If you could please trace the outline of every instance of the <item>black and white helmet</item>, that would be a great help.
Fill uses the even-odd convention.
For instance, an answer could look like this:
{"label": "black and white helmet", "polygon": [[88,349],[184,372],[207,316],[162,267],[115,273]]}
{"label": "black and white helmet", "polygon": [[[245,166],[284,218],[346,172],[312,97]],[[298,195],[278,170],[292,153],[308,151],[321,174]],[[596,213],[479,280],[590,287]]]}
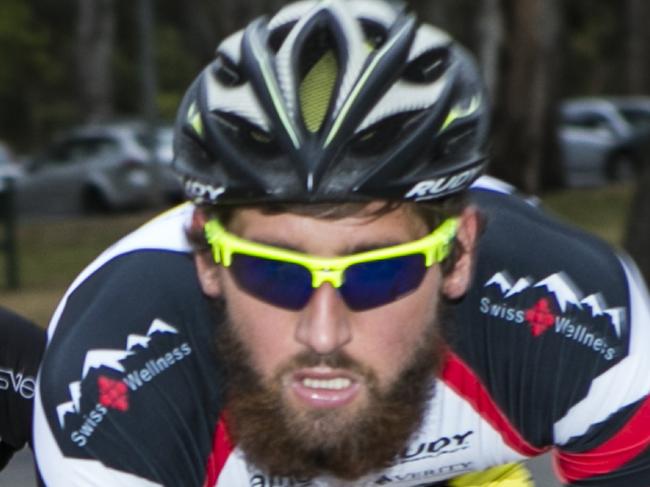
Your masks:
{"label": "black and white helmet", "polygon": [[187,196],[198,203],[221,204],[248,204],[270,202],[312,202],[380,199],[417,200],[437,199],[465,189],[484,170],[489,106],[478,69],[472,57],[446,33],[428,24],[418,25],[414,16],[395,4],[377,0],[306,0],[284,6],[272,19],[259,18],[226,39],[218,47],[215,59],[196,79],[184,97],[176,121],[174,169],[184,178]]}

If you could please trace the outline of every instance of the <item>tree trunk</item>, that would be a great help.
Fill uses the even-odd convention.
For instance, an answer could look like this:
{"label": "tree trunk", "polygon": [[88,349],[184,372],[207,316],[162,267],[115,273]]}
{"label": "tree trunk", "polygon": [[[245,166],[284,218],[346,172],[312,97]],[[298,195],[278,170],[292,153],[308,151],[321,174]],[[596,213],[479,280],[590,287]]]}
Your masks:
{"label": "tree trunk", "polygon": [[222,14],[216,18],[213,11],[209,7],[204,0],[186,0],[180,4],[183,14],[183,19],[187,27],[188,38],[193,50],[199,54],[201,59],[209,61],[213,56],[219,40],[229,33],[227,28],[229,27],[223,23],[235,21],[232,18],[232,6],[234,2],[230,0],[225,0],[218,2]]}
{"label": "tree trunk", "polygon": [[505,21],[503,13],[501,0],[482,0],[479,14],[477,27],[479,40],[477,52],[486,86],[492,102],[493,106],[498,105],[497,94],[497,89],[499,82],[499,67],[501,63],[501,54],[504,46],[505,32]]}
{"label": "tree trunk", "polygon": [[506,35],[497,91],[493,131],[494,146],[491,173],[506,180],[531,193],[537,192],[542,187],[542,174],[560,175],[554,125],[561,54],[560,44],[563,22],[560,13],[560,0],[503,0]]}
{"label": "tree trunk", "polygon": [[[648,65],[650,61],[650,34],[647,27],[647,20],[650,15],[650,6],[646,0],[627,0],[626,4],[627,30],[627,84],[628,92],[634,94],[647,94],[650,90],[650,69]],[[644,171],[637,184],[628,215],[624,246],[637,263],[647,282],[650,283],[650,143],[649,141],[644,164]]]}
{"label": "tree trunk", "polygon": [[624,240],[624,247],[635,260],[646,280],[650,285],[650,171],[650,162],[645,165],[645,170],[638,184],[627,219],[626,232]]}
{"label": "tree trunk", "polygon": [[448,30],[450,23],[449,2],[446,0],[433,1],[427,0],[413,0],[408,5],[417,13],[419,21],[430,23],[444,30]]}
{"label": "tree trunk", "polygon": [[114,45],[114,0],[78,0],[77,59],[77,67],[79,79],[79,91],[80,109],[84,119],[88,122],[105,120],[112,115],[113,101],[113,90],[111,61]]}
{"label": "tree trunk", "polygon": [[223,0],[216,2],[209,0],[186,0],[181,4],[183,19],[188,27],[189,39],[194,49],[199,53],[201,58],[209,61],[213,56],[218,43],[229,35],[245,27],[250,21],[259,16],[272,16],[284,5],[289,2],[282,0],[252,0],[248,1],[234,0]]}
{"label": "tree trunk", "polygon": [[625,30],[627,34],[626,45],[627,84],[628,92],[634,94],[647,94],[650,90],[650,34],[648,28],[647,22],[650,17],[650,5],[648,0],[627,0],[626,5],[626,28]]}

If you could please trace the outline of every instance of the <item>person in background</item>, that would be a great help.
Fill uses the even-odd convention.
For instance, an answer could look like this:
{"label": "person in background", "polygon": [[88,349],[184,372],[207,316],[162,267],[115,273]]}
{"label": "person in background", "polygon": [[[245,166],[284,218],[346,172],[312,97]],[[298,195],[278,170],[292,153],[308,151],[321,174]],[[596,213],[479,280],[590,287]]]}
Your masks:
{"label": "person in background", "polygon": [[35,380],[45,346],[46,338],[45,331],[30,321],[5,308],[0,307],[0,471],[8,464],[14,453],[28,444],[32,447],[32,412],[35,387]]}

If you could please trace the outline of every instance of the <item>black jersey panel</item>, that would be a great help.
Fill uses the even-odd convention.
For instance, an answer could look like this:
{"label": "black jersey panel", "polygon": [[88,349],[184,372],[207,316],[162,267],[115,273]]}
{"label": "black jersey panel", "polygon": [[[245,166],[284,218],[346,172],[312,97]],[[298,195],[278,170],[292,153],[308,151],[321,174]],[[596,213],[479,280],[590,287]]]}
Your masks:
{"label": "black jersey panel", "polygon": [[625,358],[629,347],[629,317],[627,280],[618,259],[608,247],[595,238],[558,222],[525,201],[512,195],[479,190],[472,192],[473,201],[484,213],[487,223],[480,241],[473,284],[465,298],[455,306],[454,323],[448,331],[449,339],[457,354],[477,373],[496,402],[513,424],[531,444],[541,448],[553,443],[553,424],[586,395],[593,379]]}
{"label": "black jersey panel", "polygon": [[36,376],[45,345],[45,332],[33,323],[8,310],[0,308],[0,438],[5,445],[2,450],[7,451],[11,448],[18,449],[24,446],[26,442],[31,441],[31,431],[32,409]]}
{"label": "black jersey panel", "polygon": [[50,346],[57,353],[45,354],[41,379],[42,396],[48,422],[64,455],[75,458],[95,458],[109,466],[159,482],[164,485],[201,485],[204,479],[205,463],[210,453],[214,428],[221,404],[218,367],[214,355],[214,322],[211,307],[200,291],[191,255],[162,251],[137,251],[111,260],[88,278],[71,294]]}

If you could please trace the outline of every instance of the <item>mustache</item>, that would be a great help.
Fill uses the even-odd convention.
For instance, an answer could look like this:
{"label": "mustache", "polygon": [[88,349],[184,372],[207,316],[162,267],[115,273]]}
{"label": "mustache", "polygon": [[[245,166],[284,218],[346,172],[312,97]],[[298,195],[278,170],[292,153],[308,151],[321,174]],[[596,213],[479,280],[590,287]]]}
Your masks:
{"label": "mustache", "polygon": [[[273,375],[277,382],[282,376],[297,369],[323,366],[335,369],[343,369],[365,378],[370,386],[377,383],[376,375],[372,369],[356,360],[343,350],[336,350],[327,354],[320,354],[310,350],[304,350],[278,366]],[[217,347],[219,355],[232,358],[229,362],[239,364],[230,371],[242,381],[244,375],[249,383],[256,374],[251,370],[242,370],[241,364],[251,364],[250,356],[243,343],[233,331],[235,327],[228,313],[224,298],[217,298],[211,301],[212,314],[215,319],[216,327]]]}
{"label": "mustache", "polygon": [[351,357],[345,351],[337,351],[327,354],[320,354],[307,350],[296,355],[279,368],[283,372],[298,368],[307,368],[323,366],[335,369],[345,369],[363,375],[371,374],[372,372],[369,368],[363,365]]}

